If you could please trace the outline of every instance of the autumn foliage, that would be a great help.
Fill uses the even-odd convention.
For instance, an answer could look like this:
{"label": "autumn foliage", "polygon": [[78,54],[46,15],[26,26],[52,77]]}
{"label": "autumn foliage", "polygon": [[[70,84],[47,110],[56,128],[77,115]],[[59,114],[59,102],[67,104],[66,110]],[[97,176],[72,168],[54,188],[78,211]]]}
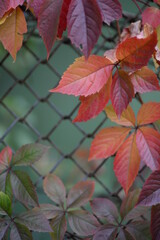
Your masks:
{"label": "autumn foliage", "polygon": [[[142,14],[142,20],[132,23],[120,32],[116,47],[105,52],[103,56],[92,55],[91,53],[100,36],[103,22],[109,25],[116,19],[118,27],[118,21],[122,16],[122,8],[119,0],[32,0],[24,1],[0,0],[0,40],[5,48],[16,61],[16,55],[22,46],[23,36],[27,31],[27,25],[23,9],[30,11],[37,20],[37,27],[47,49],[47,59],[49,59],[50,53],[55,40],[63,37],[63,33],[67,28],[68,36],[73,44],[81,50],[84,56],[77,58],[64,73],[57,87],[49,92],[78,96],[80,101],[78,113],[73,122],[83,122],[94,118],[103,111],[110,120],[118,125],[102,129],[95,135],[90,148],[89,161],[103,159],[114,156],[114,172],[126,195],[123,201],[119,211],[113,202],[105,198],[96,198],[91,201],[94,191],[94,182],[88,180],[77,184],[71,188],[68,194],[63,183],[57,176],[50,174],[44,178],[43,187],[46,194],[54,204],[39,204],[35,187],[27,174],[17,169],[17,167],[31,165],[47,152],[47,148],[38,144],[24,145],[12,158],[12,150],[7,146],[0,154],[0,177],[3,182],[3,187],[0,194],[0,213],[9,216],[0,219],[0,239],[4,239],[10,228],[10,239],[32,239],[31,231],[51,232],[52,239],[63,240],[68,225],[76,234],[93,240],[104,239],[150,239],[149,220],[140,217],[146,214],[147,209],[152,206],[151,215],[151,234],[153,240],[160,240],[160,134],[155,124],[160,118],[160,103],[151,101],[143,104],[140,94],[160,90],[159,81],[155,72],[150,67],[149,63],[153,61],[156,70],[160,64],[160,1],[154,0],[155,5],[146,7]],[[139,171],[144,164],[149,167],[152,172],[141,190],[129,191],[134,182]],[[12,199],[13,197],[24,205],[33,207],[26,212],[19,215],[12,219]],[[141,104],[137,116],[130,105],[133,98],[137,98]],[[87,211],[84,207],[90,201],[91,212]],[[13,225],[8,223],[8,218],[13,220]],[[26,237],[21,233],[26,232]],[[137,5],[139,1],[133,1]]]}

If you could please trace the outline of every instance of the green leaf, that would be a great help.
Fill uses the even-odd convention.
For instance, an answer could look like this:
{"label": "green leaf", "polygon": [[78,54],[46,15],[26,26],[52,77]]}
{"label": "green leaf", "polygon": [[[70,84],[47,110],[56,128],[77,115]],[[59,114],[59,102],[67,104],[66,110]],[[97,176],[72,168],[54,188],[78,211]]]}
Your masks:
{"label": "green leaf", "polygon": [[38,204],[38,199],[35,188],[30,178],[27,173],[24,173],[26,172],[15,170],[17,171],[12,172],[11,175],[11,180],[12,190],[15,197],[15,198],[21,202],[26,205],[37,206]]}
{"label": "green leaf", "polygon": [[10,240],[33,240],[32,235],[28,228],[27,227],[23,225],[18,223],[14,223],[12,226],[10,234]]}
{"label": "green leaf", "polygon": [[98,229],[98,228],[100,225],[95,217],[91,214],[86,211],[82,210],[76,210],[72,211],[69,211],[68,216],[69,224],[72,230],[77,234],[81,236],[86,236],[93,235]]}
{"label": "green leaf", "polygon": [[47,151],[48,151],[49,147],[39,144],[35,143],[36,144],[27,144],[23,146],[16,152],[12,162],[12,165],[21,166],[23,165],[24,166],[30,165],[41,159]]}
{"label": "green leaf", "polygon": [[47,195],[51,200],[63,207],[64,205],[65,200],[66,202],[66,191],[65,187],[63,183],[56,175],[52,174],[48,174],[44,180],[43,185],[44,190]]}
{"label": "green leaf", "polygon": [[141,221],[135,221],[130,223],[125,227],[127,227],[127,231],[133,236],[134,236],[135,239],[146,240],[151,240],[150,227],[150,225],[148,221],[143,221],[143,220]]}
{"label": "green leaf", "polygon": [[40,208],[36,207],[36,208],[30,210],[26,212],[21,214],[17,217],[15,221],[19,223],[21,223],[29,228],[30,230],[40,232],[52,232],[52,228],[51,228],[49,223],[45,216],[43,214]]}
{"label": "green leaf", "polygon": [[7,173],[5,181],[5,193],[10,197],[11,201],[13,196],[12,190],[12,187],[10,179],[10,173]]}
{"label": "green leaf", "polygon": [[53,233],[51,233],[51,239],[54,240],[63,240],[64,238],[65,233],[67,229],[67,221],[66,221],[64,213],[60,214],[62,215],[57,216],[51,221],[51,225],[53,230]]}
{"label": "green leaf", "polygon": [[5,193],[1,192],[0,193],[0,208],[10,216],[11,216],[12,212],[12,204],[10,198]]}

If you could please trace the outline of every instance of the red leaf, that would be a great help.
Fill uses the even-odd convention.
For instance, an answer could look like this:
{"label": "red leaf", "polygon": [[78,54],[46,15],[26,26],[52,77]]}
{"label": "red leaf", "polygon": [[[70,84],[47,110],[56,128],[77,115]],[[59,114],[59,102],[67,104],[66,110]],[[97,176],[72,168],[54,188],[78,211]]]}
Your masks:
{"label": "red leaf", "polygon": [[158,27],[159,24],[160,26],[160,10],[157,8],[153,7],[149,7],[145,9],[142,14],[142,21],[143,25],[147,23],[148,24],[152,26],[154,28]]}
{"label": "red leaf", "polygon": [[31,7],[32,7],[35,13],[35,14],[38,18],[38,26],[39,32],[44,42],[47,49],[47,58],[48,58],[53,45],[56,39],[58,28],[60,14],[62,6],[63,0],[56,1],[54,0],[47,1],[45,0],[34,0],[32,4],[31,2]]}
{"label": "red leaf", "polygon": [[151,216],[151,228],[152,240],[159,240],[160,238],[160,203],[159,205],[155,206],[152,207]]}
{"label": "red leaf", "polygon": [[143,187],[139,197],[137,205],[146,206],[152,206],[160,203],[160,197],[159,199],[160,193],[160,170],[157,170],[152,173],[146,181]]}
{"label": "red leaf", "polygon": [[3,1],[5,0],[0,0],[0,18],[2,18],[4,14],[12,8],[15,9],[18,5],[22,5],[24,1],[25,0],[15,0],[17,1],[13,0],[7,0]]}
{"label": "red leaf", "polygon": [[134,134],[132,134],[123,144],[118,151],[115,158],[114,163],[114,168],[115,174],[122,187],[123,187],[126,194],[128,194],[128,191],[131,186],[133,183],[138,173],[140,162],[140,158],[138,150],[136,144],[136,135]]}
{"label": "red leaf", "polygon": [[63,3],[60,16],[59,21],[58,31],[57,35],[60,39],[62,37],[63,31],[65,31],[67,27],[67,16],[69,7],[71,0],[63,0]]}
{"label": "red leaf", "polygon": [[143,67],[143,68],[137,71],[130,75],[131,81],[134,87],[134,91],[135,93],[137,92],[141,93],[150,92],[156,90],[160,90],[159,83],[159,82],[156,75],[153,71],[146,67]]}
{"label": "red leaf", "polygon": [[10,147],[5,147],[0,153],[0,174],[6,169],[9,167],[12,157],[12,151]]}
{"label": "red leaf", "polygon": [[134,95],[134,91],[133,86],[127,73],[122,70],[117,70],[113,77],[113,79],[111,87],[111,101],[117,115],[120,119],[120,117],[123,111],[124,110],[126,109],[129,103]]}
{"label": "red leaf", "polygon": [[121,5],[118,0],[97,0],[98,5],[100,9],[102,17],[102,20],[109,25],[110,25],[110,24],[113,20],[117,20],[121,18],[122,16],[122,10]]}
{"label": "red leaf", "polygon": [[114,64],[117,62],[118,62],[118,60],[116,56],[116,49],[109,49],[111,50],[107,50],[104,54],[104,56],[108,59]]}
{"label": "red leaf", "polygon": [[128,38],[118,45],[116,55],[117,57],[121,62],[122,67],[124,67],[130,70],[136,70],[146,65],[151,57],[154,51],[154,49],[157,43],[157,35],[155,31],[147,37],[142,39],[138,39],[137,37]]}
{"label": "red leaf", "polygon": [[123,111],[120,118],[118,118],[115,111],[114,110],[112,105],[110,105],[105,108],[105,111],[107,115],[110,120],[124,126],[134,127],[135,125],[136,120],[135,117],[134,113],[130,105],[128,105],[127,109]]}
{"label": "red leaf", "polygon": [[149,102],[144,104],[143,104],[140,109],[137,116],[137,124],[140,125],[149,124],[154,122],[160,119],[160,103],[153,102]]}
{"label": "red leaf", "polygon": [[67,207],[70,208],[76,208],[81,206],[87,203],[91,198],[94,192],[94,183],[95,182],[87,180],[89,181],[80,182],[75,185],[69,192],[67,200]]}
{"label": "red leaf", "polygon": [[160,5],[160,0],[154,0],[154,2]]}
{"label": "red leaf", "polygon": [[62,77],[62,78],[57,88],[51,90],[51,92],[57,92],[70,95],[80,96],[82,95],[86,97],[89,95],[94,94],[97,92],[99,92],[102,88],[107,82],[108,81],[112,71],[113,66],[109,60],[103,57],[93,55],[89,57],[87,61],[86,61],[84,57],[77,58],[75,62],[69,67]]}
{"label": "red leaf", "polygon": [[81,96],[80,98],[81,104],[79,109],[78,114],[74,120],[72,121],[74,122],[78,122],[90,120],[90,119],[95,117],[100,113],[101,113],[104,108],[108,102],[110,98],[110,87],[112,79],[112,76],[110,76],[110,78],[108,81],[100,91],[101,92],[97,93],[91,95],[87,97]]}
{"label": "red leaf", "polygon": [[23,40],[23,35],[26,31],[27,33],[27,26],[25,18],[23,13],[21,9],[18,7],[7,17],[4,23],[0,25],[0,40],[6,49],[7,49],[14,59],[15,61],[16,59],[16,55],[17,51],[21,48]]}
{"label": "red leaf", "polygon": [[43,184],[44,190],[48,197],[53,201],[63,207],[64,205],[64,203],[66,199],[66,191],[64,185],[60,179],[56,175],[52,174],[48,174],[44,180]]}
{"label": "red leaf", "polygon": [[126,128],[120,127],[112,127],[110,128],[106,128],[101,130],[95,137],[91,145],[90,151],[89,160],[100,159],[106,158],[111,156],[116,153],[116,152],[124,141],[130,131],[131,130]]}
{"label": "red leaf", "polygon": [[97,4],[96,0],[72,0],[70,5],[69,8],[67,19],[68,35],[72,42],[77,47],[81,48],[86,58],[90,55],[91,51],[96,43],[101,32],[102,23],[102,19],[100,11]]}
{"label": "red leaf", "polygon": [[146,127],[142,127],[138,129],[136,136],[136,141],[137,145],[141,158],[152,171],[159,169],[160,169],[160,133],[159,133],[152,128]]}

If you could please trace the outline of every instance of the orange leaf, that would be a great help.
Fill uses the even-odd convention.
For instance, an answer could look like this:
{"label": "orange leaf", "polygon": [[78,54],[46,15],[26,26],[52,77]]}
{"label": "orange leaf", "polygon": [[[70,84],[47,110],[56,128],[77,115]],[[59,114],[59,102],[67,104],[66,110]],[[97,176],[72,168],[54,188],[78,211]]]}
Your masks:
{"label": "orange leaf", "polygon": [[114,168],[115,174],[123,188],[127,195],[129,189],[133,183],[138,173],[140,162],[140,158],[138,150],[136,143],[136,135],[134,134],[132,134],[123,144],[118,151],[115,158],[114,163]]}
{"label": "orange leaf", "polygon": [[152,171],[160,169],[160,133],[153,129],[153,128],[146,127],[142,127],[138,129],[136,136],[137,147],[138,147],[141,158]]}
{"label": "orange leaf", "polygon": [[117,57],[121,62],[122,67],[124,67],[130,70],[136,70],[146,65],[151,57],[154,51],[154,49],[157,43],[157,35],[155,31],[147,37],[145,38],[139,39],[136,37],[128,38],[124,41],[118,45],[116,55]]}
{"label": "orange leaf", "polygon": [[159,83],[159,82],[155,73],[147,67],[143,67],[143,68],[137,71],[130,75],[131,81],[134,87],[134,92],[137,93],[135,92],[143,93],[152,91],[156,90],[160,90]]}
{"label": "orange leaf", "polygon": [[140,109],[137,116],[137,124],[140,125],[149,124],[154,122],[160,119],[160,103],[153,102],[149,102],[144,104],[143,104]]}
{"label": "orange leaf", "polygon": [[106,158],[111,156],[116,153],[116,152],[124,141],[130,131],[131,130],[126,128],[120,127],[112,127],[110,128],[106,128],[101,130],[95,137],[91,145],[90,151],[89,160],[100,159]]}
{"label": "orange leaf", "polygon": [[125,71],[121,70],[117,70],[114,75],[111,87],[111,101],[117,115],[120,117],[124,109],[126,109],[129,103],[134,95],[134,91],[133,86],[130,79],[128,75]]}
{"label": "orange leaf", "polygon": [[135,126],[135,123],[136,121],[134,113],[130,105],[128,106],[126,110],[123,111],[121,116],[122,117],[118,118],[115,111],[114,110],[112,105],[110,105],[106,107],[105,110],[108,117],[112,121],[124,126]]}
{"label": "orange leaf", "polygon": [[87,96],[93,94],[100,91],[102,88],[107,82],[111,74],[113,66],[111,62],[107,59],[103,57],[93,55],[89,57],[87,61],[86,61],[84,57],[77,58],[75,62],[69,67],[62,77],[62,78],[57,88],[51,90],[51,92],[57,92],[70,95],[80,96],[82,95],[86,97]]}
{"label": "orange leaf", "polygon": [[8,17],[2,25],[0,25],[0,40],[3,44],[5,48],[6,49],[7,49],[12,56],[15,61],[16,59],[16,55],[17,51],[21,48],[23,40],[23,35],[26,31],[27,33],[27,27],[25,18],[23,13],[21,9],[18,6],[18,8],[14,10],[10,16],[8,16]]}
{"label": "orange leaf", "polygon": [[112,75],[111,75],[108,81],[100,91],[99,93],[96,93],[87,97],[81,96],[80,98],[81,104],[79,109],[78,114],[74,120],[73,121],[73,122],[77,122],[86,121],[97,116],[104,108],[108,102],[110,97],[110,87],[112,79]]}

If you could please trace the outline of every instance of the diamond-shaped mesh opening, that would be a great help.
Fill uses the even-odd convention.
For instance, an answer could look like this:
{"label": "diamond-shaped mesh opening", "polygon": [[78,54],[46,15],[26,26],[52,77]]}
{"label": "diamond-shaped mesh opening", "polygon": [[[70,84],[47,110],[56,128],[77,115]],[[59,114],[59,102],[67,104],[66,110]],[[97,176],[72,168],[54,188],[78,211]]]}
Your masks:
{"label": "diamond-shaped mesh opening", "polygon": [[[32,167],[32,169],[27,169],[37,189],[40,203],[49,202],[48,198],[44,194],[42,188],[42,183],[43,179],[49,172],[53,172],[59,176],[64,182],[67,189],[70,189],[76,182],[90,178],[95,181],[95,196],[107,196],[119,204],[124,196],[124,192],[117,181],[113,169],[113,157],[99,161],[88,162],[89,148],[95,134],[102,128],[115,125],[117,125],[108,120],[104,112],[94,119],[84,123],[72,123],[78,111],[79,102],[78,98],[70,96],[50,93],[49,90],[57,85],[63,73],[74,60],[81,55],[80,51],[70,44],[70,40],[65,36],[61,41],[57,41],[54,45],[48,63],[46,59],[46,50],[41,38],[39,37],[35,21],[25,13],[28,20],[28,32],[25,36],[25,39],[23,47],[18,54],[15,64],[11,57],[0,44],[0,73],[1,77],[0,100],[0,148],[2,149],[5,145],[9,145],[15,151],[24,144],[28,143],[39,142],[51,146],[48,158],[41,160]],[[113,22],[110,27],[104,25],[102,29],[102,33],[92,53],[99,55],[103,55],[106,50],[114,48],[119,39],[116,22]],[[135,5],[132,1],[121,1],[124,10],[123,17],[120,21],[120,27],[123,27],[140,18],[139,13]],[[148,169],[142,165],[133,187],[141,187],[149,173]],[[159,97],[159,93],[151,93],[143,95],[144,102],[151,100],[158,101]],[[131,104],[136,113],[140,106],[138,100],[133,100]],[[65,239],[81,239],[67,231]],[[47,239],[48,235],[44,234],[39,235],[36,232],[35,239]],[[143,5],[140,4],[143,10]]]}

